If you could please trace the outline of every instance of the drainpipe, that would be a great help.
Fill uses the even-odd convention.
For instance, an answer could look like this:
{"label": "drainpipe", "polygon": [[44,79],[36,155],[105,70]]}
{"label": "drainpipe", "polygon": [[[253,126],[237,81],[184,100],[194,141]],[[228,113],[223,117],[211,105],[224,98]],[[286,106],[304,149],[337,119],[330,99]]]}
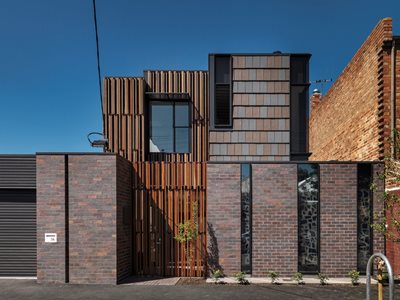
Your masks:
{"label": "drainpipe", "polygon": [[395,119],[396,117],[395,113],[396,101],[395,80],[396,57],[395,44],[396,39],[394,38],[392,39],[391,60],[391,137],[392,141],[391,146],[391,158],[394,159],[396,158],[396,138],[395,129],[396,123]]}

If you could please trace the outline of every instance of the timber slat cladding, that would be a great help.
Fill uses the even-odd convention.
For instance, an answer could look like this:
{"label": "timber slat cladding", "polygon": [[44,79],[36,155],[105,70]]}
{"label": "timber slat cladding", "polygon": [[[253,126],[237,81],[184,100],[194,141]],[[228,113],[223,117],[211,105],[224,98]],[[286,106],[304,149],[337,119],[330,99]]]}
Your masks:
{"label": "timber slat cladding", "polygon": [[[206,271],[206,166],[208,157],[208,73],[204,71],[145,71],[144,78],[136,77],[107,77],[104,82],[104,133],[109,141],[109,151],[120,154],[134,164],[133,186],[134,212],[134,239],[133,267],[135,275],[196,276],[204,276]],[[148,153],[148,130],[149,120],[147,114],[148,100],[145,93],[153,93],[188,94],[191,110],[191,153]],[[178,234],[178,224],[183,223],[187,220],[193,220],[194,203],[197,203],[199,235],[193,247],[188,249],[173,238]],[[187,261],[187,253],[194,252],[193,261]]]}
{"label": "timber slat cladding", "polygon": [[[135,162],[134,167],[134,185],[135,205],[134,239],[136,243],[134,255],[134,273],[138,275],[154,274],[172,276],[204,276],[206,271],[206,201],[206,163],[180,162]],[[199,233],[196,241],[189,246],[177,242],[174,238],[178,232],[178,224],[185,222],[187,220],[197,220]],[[193,213],[197,204],[198,218],[193,217]],[[193,253],[193,259],[188,262],[187,253]],[[203,175],[196,180],[189,180],[195,178],[194,173]]]}

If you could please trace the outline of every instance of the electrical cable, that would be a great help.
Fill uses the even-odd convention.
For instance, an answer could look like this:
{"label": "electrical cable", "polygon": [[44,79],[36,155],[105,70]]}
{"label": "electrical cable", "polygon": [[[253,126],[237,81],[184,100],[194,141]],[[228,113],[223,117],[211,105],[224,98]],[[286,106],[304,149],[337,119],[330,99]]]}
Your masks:
{"label": "electrical cable", "polygon": [[[103,107],[102,92],[101,76],[100,63],[99,45],[98,32],[97,22],[96,11],[96,0],[93,0],[93,7],[94,21],[95,29],[96,41],[97,59],[98,78],[99,84],[100,99],[101,103],[101,107],[102,117],[104,113]],[[104,132],[104,127],[103,130]]]}

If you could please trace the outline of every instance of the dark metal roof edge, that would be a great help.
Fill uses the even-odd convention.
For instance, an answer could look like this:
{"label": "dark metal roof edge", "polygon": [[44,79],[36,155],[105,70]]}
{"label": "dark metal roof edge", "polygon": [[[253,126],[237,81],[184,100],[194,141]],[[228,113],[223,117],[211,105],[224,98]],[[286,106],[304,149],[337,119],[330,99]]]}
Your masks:
{"label": "dark metal roof edge", "polygon": [[382,164],[385,162],[381,161],[209,161],[208,164],[303,164],[307,163],[324,164],[377,164]]}
{"label": "dark metal roof edge", "polygon": [[131,79],[129,78],[136,79],[144,79],[144,76],[125,76],[122,75],[118,76],[106,76],[102,77],[105,79],[120,78],[126,78]]}
{"label": "dark metal roof edge", "polygon": [[37,152],[36,155],[109,155],[120,156],[116,153],[106,152]]}
{"label": "dark metal roof edge", "polygon": [[208,70],[194,69],[193,70],[189,69],[144,69],[143,72],[176,72],[207,72],[208,74]]}
{"label": "dark metal roof edge", "polygon": [[310,53],[287,53],[281,52],[283,53],[209,53],[209,56],[218,55],[222,55],[241,56],[307,56],[311,57],[313,55]]}
{"label": "dark metal roof edge", "polygon": [[35,157],[36,154],[0,154],[0,158],[3,157],[28,157],[26,158],[31,157]]}

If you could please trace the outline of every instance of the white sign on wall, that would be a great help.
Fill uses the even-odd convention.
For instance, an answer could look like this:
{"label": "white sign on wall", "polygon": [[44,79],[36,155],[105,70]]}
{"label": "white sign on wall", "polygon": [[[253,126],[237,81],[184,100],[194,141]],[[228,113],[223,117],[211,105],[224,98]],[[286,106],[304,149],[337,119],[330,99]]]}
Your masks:
{"label": "white sign on wall", "polygon": [[57,243],[57,234],[55,233],[45,233],[45,243]]}

